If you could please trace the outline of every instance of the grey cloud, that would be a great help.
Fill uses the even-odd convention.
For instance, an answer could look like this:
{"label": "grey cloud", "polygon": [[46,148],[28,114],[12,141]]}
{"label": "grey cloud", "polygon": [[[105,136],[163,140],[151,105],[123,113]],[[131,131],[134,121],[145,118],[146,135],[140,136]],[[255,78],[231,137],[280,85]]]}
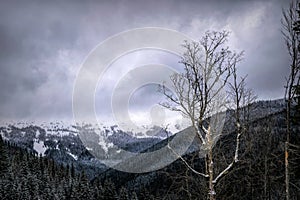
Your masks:
{"label": "grey cloud", "polygon": [[[227,1],[182,1],[170,0],[159,2],[151,1],[45,1],[6,1],[0,3],[0,103],[0,120],[11,119],[49,119],[72,118],[72,94],[73,84],[81,64],[90,51],[100,42],[112,35],[133,28],[155,26],[178,30],[198,40],[207,29],[231,29],[232,33],[229,43],[238,49],[244,49],[246,53],[245,60],[241,64],[241,74],[248,74],[248,83],[258,94],[262,98],[276,98],[283,94],[284,75],[287,73],[288,59],[280,31],[281,7],[287,7],[289,1],[272,0],[242,1],[237,0]],[[146,105],[141,100],[147,90],[141,90],[136,96],[135,109],[142,108]],[[154,59],[178,68],[178,61],[171,57],[164,57]],[[110,85],[102,91],[103,100],[110,95]],[[259,8],[263,9],[258,15],[257,21],[253,21],[251,17]],[[105,107],[101,109],[108,113],[109,108]],[[107,102],[103,102],[103,105],[111,105]]]}

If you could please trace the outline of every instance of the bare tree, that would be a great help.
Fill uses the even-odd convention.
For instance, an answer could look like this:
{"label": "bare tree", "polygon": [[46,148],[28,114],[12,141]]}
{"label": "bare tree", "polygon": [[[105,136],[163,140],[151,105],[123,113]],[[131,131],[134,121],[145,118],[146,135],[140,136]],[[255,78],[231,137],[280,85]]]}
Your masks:
{"label": "bare tree", "polygon": [[286,118],[287,132],[285,146],[285,172],[286,194],[286,199],[289,200],[290,198],[290,187],[289,159],[290,133],[291,135],[291,117],[292,115],[291,110],[295,95],[297,95],[297,91],[299,90],[300,79],[299,56],[300,56],[299,51],[299,40],[298,36],[300,28],[298,15],[297,12],[297,6],[300,2],[298,0],[291,3],[289,9],[283,11],[283,15],[282,24],[283,28],[282,33],[284,37],[291,62],[289,68],[289,73],[288,77],[286,81],[286,85],[285,98],[287,106],[286,111]]}
{"label": "bare tree", "polygon": [[[232,75],[232,70],[241,59],[244,52],[238,53],[232,52],[225,45],[230,32],[224,31],[222,32],[207,32],[203,38],[198,42],[189,43],[185,42],[183,46],[186,50],[182,57],[181,63],[184,65],[184,72],[180,74],[174,74],[171,79],[173,85],[174,93],[163,87],[163,92],[169,101],[162,104],[165,107],[175,111],[181,112],[184,116],[188,118],[199,140],[199,149],[203,149],[207,153],[206,162],[207,168],[205,172],[198,171],[188,164],[183,157],[179,155],[169,145],[169,147],[184,163],[190,170],[196,174],[204,177],[208,179],[208,184],[209,188],[208,195],[209,199],[214,200],[216,196],[215,184],[233,167],[234,163],[238,162],[239,139],[240,135],[238,134],[236,140],[236,145],[234,157],[231,163],[222,171],[218,174],[214,174],[213,148],[217,137],[221,134],[222,130],[219,126],[224,119],[221,113],[226,109],[227,101],[224,91],[231,75]],[[209,122],[206,120],[210,118]]]}

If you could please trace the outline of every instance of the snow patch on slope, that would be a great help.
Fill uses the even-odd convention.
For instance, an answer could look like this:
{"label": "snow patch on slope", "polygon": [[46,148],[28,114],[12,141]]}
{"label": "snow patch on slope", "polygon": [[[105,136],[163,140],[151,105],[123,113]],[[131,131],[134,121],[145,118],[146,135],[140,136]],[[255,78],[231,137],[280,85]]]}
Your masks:
{"label": "snow patch on slope", "polygon": [[45,156],[45,152],[47,149],[45,146],[43,141],[39,141],[36,139],[34,140],[33,149],[40,155]]}
{"label": "snow patch on slope", "polygon": [[0,131],[0,135],[1,135],[3,140],[7,140],[8,142],[9,138],[6,137],[2,130]]}
{"label": "snow patch on slope", "polygon": [[76,160],[78,160],[78,156],[75,155],[69,152],[66,153],[68,154],[74,158]]}

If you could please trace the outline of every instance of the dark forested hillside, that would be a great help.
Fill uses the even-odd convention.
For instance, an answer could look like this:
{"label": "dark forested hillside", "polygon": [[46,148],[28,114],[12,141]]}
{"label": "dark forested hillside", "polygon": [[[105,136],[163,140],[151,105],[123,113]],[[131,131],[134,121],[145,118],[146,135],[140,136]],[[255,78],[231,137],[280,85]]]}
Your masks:
{"label": "dark forested hillside", "polygon": [[136,194],[134,193],[129,194],[125,188],[121,188],[120,190],[116,190],[113,182],[108,179],[102,182],[94,182],[92,185],[85,175],[84,170],[80,173],[76,173],[73,165],[69,166],[59,165],[52,160],[44,157],[38,157],[26,150],[4,141],[0,135],[0,199],[7,200],[15,200],[50,199],[102,199],[136,199]]}
{"label": "dark forested hillside", "polygon": [[[285,170],[284,159],[284,144],[286,136],[285,113],[283,101],[262,101],[251,106],[253,110],[251,119],[244,133],[241,138],[240,156],[239,161],[234,168],[225,175],[216,186],[217,194],[217,199],[285,199],[285,191],[284,174]],[[123,186],[138,193],[146,190],[158,199],[206,199],[208,189],[206,183],[206,179],[193,173],[185,166],[181,160],[178,160],[171,165],[159,171],[137,175],[129,174],[110,169],[100,176],[100,180],[104,180],[108,176],[116,183],[116,187]],[[291,139],[292,143],[289,158],[291,160],[290,169],[291,182],[293,186],[291,189],[291,199],[300,199],[300,164],[300,121],[294,118]],[[217,171],[221,171],[230,163],[234,153],[235,130],[229,127],[231,121],[226,121],[223,135],[214,147],[215,155],[214,159]],[[189,153],[184,156],[191,166],[200,171],[205,171],[205,159],[198,159],[198,153],[195,149],[191,148]],[[159,148],[167,143],[163,141],[151,148]]]}

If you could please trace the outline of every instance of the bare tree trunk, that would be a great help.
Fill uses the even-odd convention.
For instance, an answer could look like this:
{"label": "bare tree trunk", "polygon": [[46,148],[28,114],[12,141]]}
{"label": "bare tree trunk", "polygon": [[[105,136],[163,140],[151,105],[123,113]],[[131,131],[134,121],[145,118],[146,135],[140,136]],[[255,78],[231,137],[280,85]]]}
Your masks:
{"label": "bare tree trunk", "polygon": [[283,17],[282,21],[283,31],[282,31],[287,47],[290,58],[291,58],[290,71],[289,77],[287,79],[285,95],[285,99],[287,104],[286,113],[286,117],[287,133],[285,145],[285,181],[286,189],[285,187],[286,196],[286,200],[290,199],[289,187],[290,183],[289,166],[289,148],[291,129],[291,105],[296,93],[295,87],[299,84],[299,77],[300,71],[298,58],[299,54],[299,40],[298,36],[300,27],[299,14],[297,8],[299,1],[292,1],[289,8],[285,11],[283,11]]}
{"label": "bare tree trunk", "polygon": [[[286,200],[288,200],[290,199],[289,186],[290,179],[289,172],[289,158],[288,160],[289,153],[288,149],[289,149],[290,136],[291,128],[291,102],[293,98],[292,91],[293,84],[294,80],[294,73],[295,73],[293,68],[295,68],[296,62],[296,57],[294,57],[293,60],[292,69],[292,73],[290,78],[290,82],[287,83],[287,99],[286,118],[286,122],[287,130],[286,134],[285,151],[285,181],[286,189],[285,187],[286,193]],[[294,54],[296,54],[295,51],[297,50],[294,50]]]}
{"label": "bare tree trunk", "polygon": [[290,199],[289,188],[289,178],[290,180],[289,173],[289,168],[288,153],[288,143],[286,140],[285,145],[285,181],[286,189],[285,187],[286,193],[286,200],[289,200]]}
{"label": "bare tree trunk", "polygon": [[209,194],[208,192],[209,198],[211,200],[215,200],[216,198],[215,185],[213,182],[213,171],[214,169],[212,157],[212,151],[210,151],[209,156],[209,162],[208,160],[209,164],[208,163],[209,167]]}
{"label": "bare tree trunk", "polygon": [[215,186],[214,181],[214,170],[213,153],[213,147],[211,139],[211,134],[208,134],[208,143],[210,147],[209,149],[208,156],[208,166],[209,182],[209,188],[208,195],[210,200],[215,200],[216,198]]}

